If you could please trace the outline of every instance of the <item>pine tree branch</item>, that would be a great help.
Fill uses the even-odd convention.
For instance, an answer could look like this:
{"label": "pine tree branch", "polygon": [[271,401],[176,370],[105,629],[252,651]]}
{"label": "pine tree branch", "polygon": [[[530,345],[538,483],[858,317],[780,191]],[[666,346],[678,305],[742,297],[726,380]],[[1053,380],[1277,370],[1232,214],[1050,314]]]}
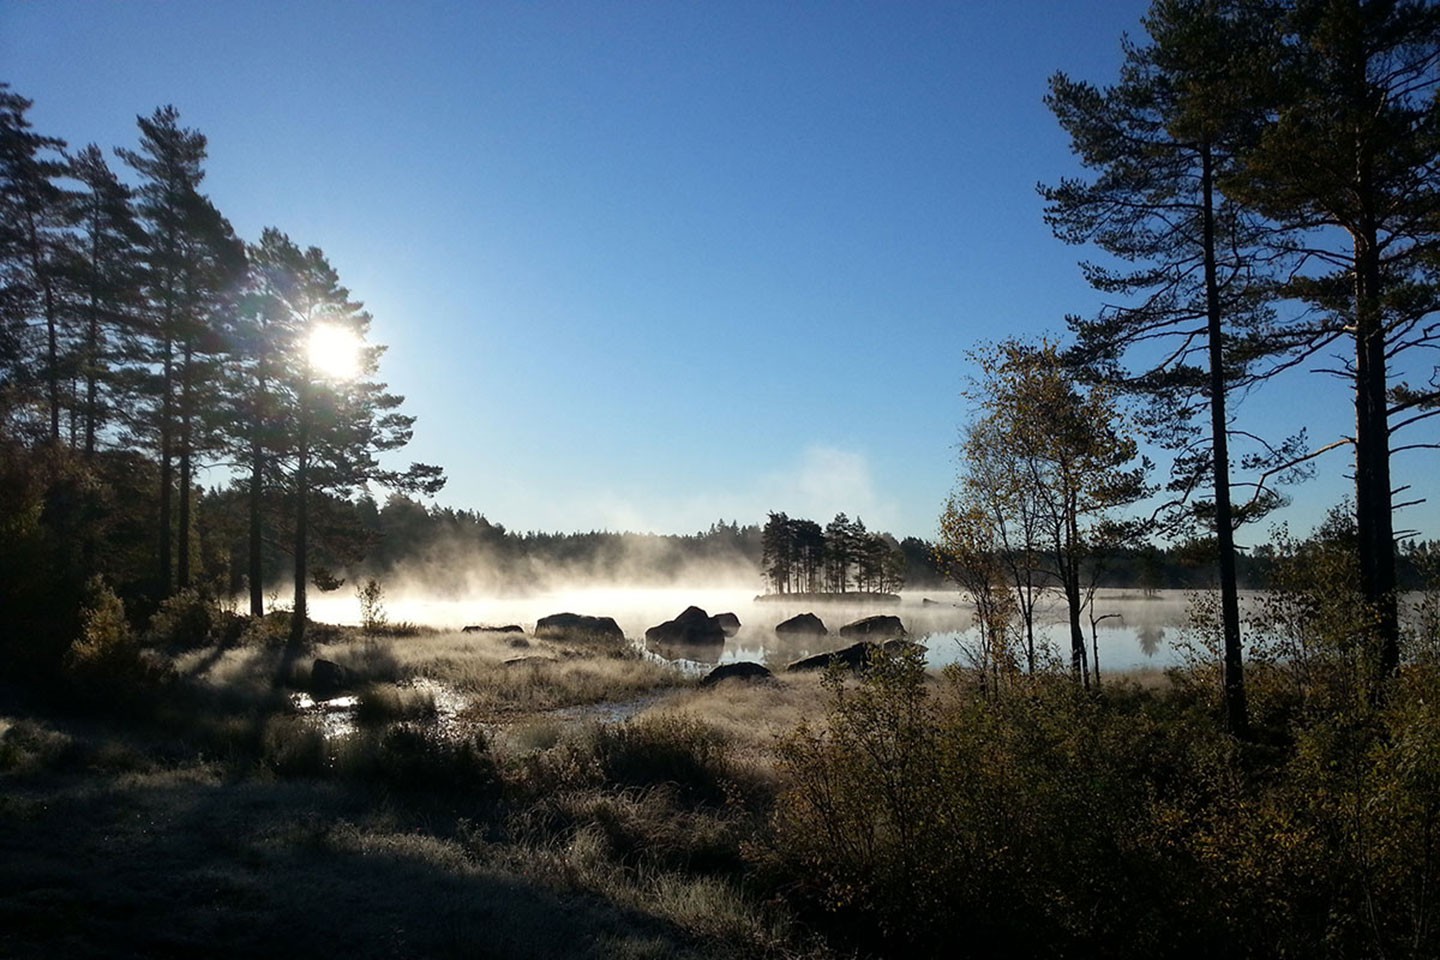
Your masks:
{"label": "pine tree branch", "polygon": [[[1269,492],[1268,483],[1269,479],[1278,474],[1283,473],[1339,447],[1353,445],[1353,438],[1343,438],[1318,449],[1262,472],[1253,484],[1255,491],[1246,507],[1254,506],[1259,500],[1263,493]],[[1251,484],[1242,484],[1246,486]]]}

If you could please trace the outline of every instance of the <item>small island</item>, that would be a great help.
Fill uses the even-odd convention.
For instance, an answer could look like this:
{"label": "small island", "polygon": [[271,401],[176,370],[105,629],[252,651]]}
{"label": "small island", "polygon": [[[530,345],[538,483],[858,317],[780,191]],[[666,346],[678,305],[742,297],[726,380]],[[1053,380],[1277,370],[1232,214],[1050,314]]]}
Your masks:
{"label": "small island", "polygon": [[755,599],[762,601],[782,600],[800,602],[899,602],[898,591],[904,586],[907,561],[900,544],[889,534],[869,531],[859,516],[852,521],[842,512],[823,528],[813,520],[792,518],[781,512],[771,512],[762,531],[762,569],[768,591]]}
{"label": "small island", "polygon": [[897,593],[874,591],[846,591],[844,592],[775,592],[758,595],[753,599],[757,602],[787,602],[801,604],[846,602],[851,603],[882,603],[895,604],[900,602],[901,598]]}

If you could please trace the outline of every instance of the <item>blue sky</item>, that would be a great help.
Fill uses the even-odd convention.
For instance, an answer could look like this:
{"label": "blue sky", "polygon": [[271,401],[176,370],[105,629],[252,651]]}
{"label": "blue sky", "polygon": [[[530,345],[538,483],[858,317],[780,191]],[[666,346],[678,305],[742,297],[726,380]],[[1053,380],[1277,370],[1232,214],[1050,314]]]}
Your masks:
{"label": "blue sky", "polygon": [[[207,191],[247,240],[271,225],[323,250],[374,316],[373,339],[390,346],[381,372],[419,421],[406,457],[445,465],[450,479],[438,502],[478,510],[514,529],[695,531],[720,518],[759,523],[769,509],[822,520],[841,510],[901,535],[930,536],[955,474],[957,428],[966,418],[967,351],[986,339],[1061,331],[1065,313],[1091,313],[1101,304],[1075,268],[1083,253],[1050,237],[1034,187],[1075,171],[1065,138],[1041,101],[1054,70],[1105,83],[1116,75],[1122,31],[1136,32],[1145,2],[797,3],[0,2],[0,77],[33,101],[36,128],[79,145],[133,146],[136,116],[168,102],[210,139]],[[1350,416],[1345,393],[1313,376],[1280,384],[1240,409],[1266,430],[1310,423],[1317,444],[1346,429]],[[1345,493],[1345,454],[1337,453],[1297,495],[1290,522],[1303,530]],[[1400,524],[1435,529],[1434,513],[1411,512]]]}

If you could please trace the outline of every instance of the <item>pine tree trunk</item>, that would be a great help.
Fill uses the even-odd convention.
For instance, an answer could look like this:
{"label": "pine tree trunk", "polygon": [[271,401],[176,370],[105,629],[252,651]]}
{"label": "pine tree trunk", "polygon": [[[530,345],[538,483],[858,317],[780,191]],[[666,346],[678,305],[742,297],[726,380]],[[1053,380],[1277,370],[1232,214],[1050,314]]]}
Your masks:
{"label": "pine tree trunk", "polygon": [[27,217],[25,238],[28,242],[30,263],[35,282],[41,285],[47,336],[47,359],[46,384],[51,440],[57,442],[61,439],[60,420],[58,321],[52,281],[46,268],[42,252],[39,228],[32,212]]}
{"label": "pine tree trunk", "polygon": [[174,404],[172,395],[173,361],[173,344],[167,331],[164,344],[163,377],[161,387],[163,391],[160,430],[160,450],[161,458],[160,481],[159,556],[158,586],[159,596],[162,600],[170,595],[172,580],[173,491],[174,473],[172,457]]}
{"label": "pine tree trunk", "polygon": [[1085,640],[1080,620],[1081,606],[1080,587],[1079,532],[1076,511],[1077,507],[1072,496],[1067,494],[1065,500],[1066,515],[1063,519],[1066,543],[1063,548],[1064,559],[1062,568],[1063,588],[1066,599],[1071,644],[1072,670],[1075,680],[1088,690],[1090,682]]}
{"label": "pine tree trunk", "polygon": [[192,433],[193,427],[191,378],[193,369],[193,350],[187,343],[183,353],[181,380],[179,464],[179,499],[177,525],[177,585],[179,589],[187,589],[191,584],[191,555],[190,546],[193,467],[192,460]]}
{"label": "pine tree trunk", "polygon": [[251,455],[251,471],[249,495],[248,570],[250,614],[256,618],[264,615],[261,514],[263,499],[263,462],[259,441],[252,442]]}
{"label": "pine tree trunk", "polygon": [[308,527],[309,406],[306,395],[309,389],[309,368],[304,371],[300,391],[298,451],[295,476],[294,597],[290,641],[293,648],[303,643],[307,619]]}
{"label": "pine tree trunk", "polygon": [[1241,640],[1233,514],[1230,489],[1223,332],[1216,265],[1212,155],[1209,146],[1201,147],[1204,228],[1203,233],[1209,363],[1209,384],[1213,454],[1212,461],[1223,636],[1223,699],[1227,729],[1238,737],[1248,732],[1248,713]]}
{"label": "pine tree trunk", "polygon": [[60,412],[61,408],[59,386],[60,377],[59,370],[58,326],[52,285],[48,277],[43,277],[48,347],[48,386],[52,439],[58,442],[60,438]]}
{"label": "pine tree trunk", "polygon": [[307,617],[307,589],[308,567],[307,561],[308,539],[308,495],[305,457],[302,453],[296,476],[296,501],[294,547],[294,598],[290,642],[297,646],[303,642]]}
{"label": "pine tree trunk", "polygon": [[1072,656],[1072,671],[1077,682],[1088,689],[1090,685],[1090,679],[1086,646],[1080,616],[1081,601],[1079,587],[1079,573],[1078,566],[1072,563],[1066,573],[1064,588],[1066,596]]}
{"label": "pine tree trunk", "polygon": [[1374,227],[1369,227],[1355,237],[1356,285],[1356,444],[1355,461],[1356,511],[1361,591],[1374,625],[1378,670],[1381,680],[1394,676],[1399,669],[1399,637],[1389,449],[1385,336],[1380,310],[1381,269]]}
{"label": "pine tree trunk", "polygon": [[[95,452],[98,415],[98,383],[100,356],[99,302],[92,285],[88,307],[85,359],[85,401],[84,456],[87,462],[93,461]],[[92,252],[92,258],[99,255]]]}

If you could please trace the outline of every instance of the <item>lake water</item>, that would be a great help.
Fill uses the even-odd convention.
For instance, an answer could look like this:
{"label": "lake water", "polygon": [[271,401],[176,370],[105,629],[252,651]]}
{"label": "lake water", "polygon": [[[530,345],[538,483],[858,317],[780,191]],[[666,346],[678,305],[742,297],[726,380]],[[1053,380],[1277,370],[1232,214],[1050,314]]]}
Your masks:
{"label": "lake water", "polygon": [[[679,588],[645,589],[590,588],[539,593],[518,597],[479,597],[463,600],[440,600],[416,596],[387,596],[383,604],[389,619],[456,631],[466,625],[519,625],[529,633],[539,618],[561,612],[613,617],[629,637],[639,640],[650,627],[675,617],[688,605],[697,605],[711,614],[733,611],[741,621],[741,630],[721,646],[662,651],[703,665],[749,659],[777,667],[797,658],[849,645],[836,634],[841,626],[867,616],[889,613],[900,617],[911,638],[927,645],[931,666],[968,661],[976,640],[972,608],[959,593],[941,591],[905,592],[897,603],[859,603],[840,600],[819,602],[757,601],[754,591],[741,588]],[[1168,667],[1176,662],[1175,643],[1186,616],[1186,591],[1162,591],[1148,598],[1139,590],[1098,592],[1094,612],[1096,618],[1114,614],[1096,627],[1102,670],[1112,671]],[[360,615],[358,599],[346,589],[333,594],[312,596],[311,617],[329,623],[358,624]],[[1069,651],[1063,600],[1056,594],[1037,609],[1038,633],[1058,651]],[[795,615],[809,612],[820,617],[831,633],[826,638],[777,637],[773,626]],[[1083,623],[1088,647],[1091,629],[1087,617]]]}

